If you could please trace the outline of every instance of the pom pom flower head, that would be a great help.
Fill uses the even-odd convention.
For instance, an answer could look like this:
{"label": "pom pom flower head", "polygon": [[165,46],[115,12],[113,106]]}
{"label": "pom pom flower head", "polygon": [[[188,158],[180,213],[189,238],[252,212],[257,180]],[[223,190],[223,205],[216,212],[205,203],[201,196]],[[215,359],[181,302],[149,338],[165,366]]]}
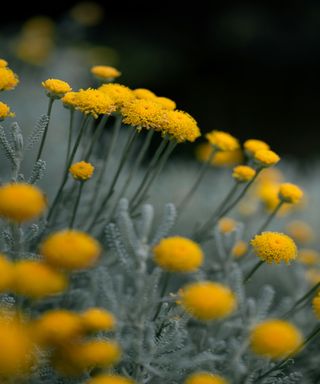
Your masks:
{"label": "pom pom flower head", "polygon": [[111,66],[97,65],[99,66],[93,66],[91,69],[91,73],[99,80],[107,82],[112,81],[116,78],[120,76],[121,76],[121,72],[119,71],[115,68]]}
{"label": "pom pom flower head", "polygon": [[180,294],[181,298],[180,305],[189,313],[198,320],[206,321],[222,319],[223,318],[230,315],[235,310],[237,303],[234,293],[227,287],[221,284],[208,281],[191,283],[182,288]]}
{"label": "pom pom flower head", "polygon": [[11,90],[15,88],[19,82],[18,76],[9,68],[6,66],[0,66],[0,91],[4,91]]}
{"label": "pom pom flower head", "polygon": [[121,111],[123,116],[123,120],[124,124],[130,125],[135,127],[139,129],[143,128],[148,129],[159,129],[163,120],[163,108],[157,103],[151,100],[137,99],[139,100],[133,100],[129,103],[125,104]]}
{"label": "pom pom flower head", "polygon": [[257,151],[262,150],[269,150],[270,148],[268,144],[263,141],[254,139],[250,139],[246,141],[245,141],[243,145],[245,151],[247,155],[251,157],[254,156]]}
{"label": "pom pom flower head", "polygon": [[214,374],[207,372],[197,372],[188,376],[184,383],[185,384],[228,384],[228,381],[219,375]]}
{"label": "pom pom flower head", "polygon": [[0,68],[4,68],[8,66],[8,62],[5,60],[0,58]]}
{"label": "pom pom flower head", "polygon": [[32,185],[23,183],[14,183],[10,184],[7,184],[0,187],[0,216],[15,222],[24,222],[35,218],[41,215],[46,208],[47,204],[45,196],[40,189]]}
{"label": "pom pom flower head", "polygon": [[282,359],[297,351],[303,340],[303,338],[299,330],[292,324],[284,320],[272,319],[258,324],[251,330],[250,337],[250,345],[253,352],[258,355],[273,359]]}
{"label": "pom pom flower head", "polygon": [[255,176],[256,175],[256,171],[252,167],[244,165],[238,165],[240,166],[236,166],[233,170],[232,177],[237,181],[242,183],[251,181]]}
{"label": "pom pom flower head", "polygon": [[90,380],[85,383],[86,384],[135,384],[135,382],[133,380],[123,376],[117,375],[108,374],[106,375],[100,375],[90,379]]}
{"label": "pom pom flower head", "polygon": [[320,321],[320,294],[318,291],[318,294],[314,297],[312,301],[312,305],[314,313],[318,320],[319,319]]}
{"label": "pom pom flower head", "polygon": [[293,204],[297,204],[298,203],[302,200],[303,196],[303,192],[297,185],[289,183],[284,183],[280,185],[279,190],[279,199],[284,202]]}
{"label": "pom pom flower head", "polygon": [[83,326],[87,331],[91,332],[106,331],[110,331],[115,329],[116,324],[116,320],[114,316],[109,312],[103,309],[99,308],[90,308],[81,314],[81,318]]}
{"label": "pom pom flower head", "polygon": [[7,118],[10,117],[14,117],[15,115],[12,111],[11,113],[10,107],[6,104],[2,102],[0,102],[0,121],[2,121]]}
{"label": "pom pom flower head", "polygon": [[264,232],[257,235],[251,240],[251,244],[257,256],[262,260],[268,263],[273,263],[278,264],[282,261],[288,263],[293,260],[297,257],[297,249],[296,245],[292,239],[288,236],[282,233],[274,232]]}
{"label": "pom pom flower head", "polygon": [[236,227],[237,227],[237,223],[234,219],[227,217],[222,217],[218,222],[218,228],[221,233],[229,233],[235,231]]}
{"label": "pom pom flower head", "polygon": [[164,113],[160,128],[163,134],[173,138],[178,142],[186,142],[184,141],[194,142],[201,135],[200,130],[195,119],[190,115],[186,112],[177,110],[171,110]]}
{"label": "pom pom flower head", "polygon": [[64,81],[57,79],[49,79],[47,80],[42,82],[42,86],[46,89],[48,96],[54,98],[59,98],[63,97],[66,93],[71,91],[72,89],[68,83]]}
{"label": "pom pom flower head", "polygon": [[257,151],[254,154],[254,160],[257,165],[263,168],[270,167],[275,165],[280,161],[280,157],[274,152],[270,150],[266,150],[262,149]]}
{"label": "pom pom flower head", "polygon": [[206,137],[209,142],[214,148],[217,151],[233,151],[239,148],[239,143],[237,139],[228,133],[226,132],[214,130],[209,133],[206,134]]}
{"label": "pom pom flower head", "polygon": [[176,236],[175,237],[163,238],[153,249],[155,263],[163,269],[172,272],[190,272],[195,271],[203,264],[203,253],[199,245],[193,241],[187,238]]}
{"label": "pom pom flower head", "polygon": [[121,84],[105,84],[100,87],[99,86],[99,90],[111,98],[111,99],[115,104],[118,108],[122,108],[125,104],[135,99],[135,95],[131,89]]}
{"label": "pom pom flower head", "polygon": [[91,178],[93,174],[94,170],[94,166],[91,164],[84,161],[80,161],[82,162],[74,163],[69,169],[69,171],[74,179],[77,180],[81,181],[85,181]]}

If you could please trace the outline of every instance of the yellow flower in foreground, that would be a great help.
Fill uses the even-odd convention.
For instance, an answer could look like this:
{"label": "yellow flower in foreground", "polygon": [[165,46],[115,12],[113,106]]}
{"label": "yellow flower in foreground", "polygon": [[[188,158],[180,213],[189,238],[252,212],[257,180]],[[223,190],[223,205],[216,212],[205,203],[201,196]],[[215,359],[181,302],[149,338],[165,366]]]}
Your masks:
{"label": "yellow flower in foreground", "polygon": [[320,254],[318,251],[311,249],[300,249],[298,253],[298,261],[306,265],[316,265],[320,263]]}
{"label": "yellow flower in foreground", "polygon": [[313,240],[314,236],[314,232],[311,226],[307,223],[303,221],[299,220],[294,220],[290,222],[286,225],[286,230],[291,237],[296,241],[303,244],[308,243],[308,242]]}
{"label": "yellow flower in foreground", "polygon": [[59,231],[50,235],[44,240],[40,246],[40,253],[44,258],[46,262],[55,267],[71,270],[84,269],[92,266],[98,258],[101,252],[101,246],[93,237],[83,232],[75,230],[68,230]]}
{"label": "yellow flower in foreground", "polygon": [[218,222],[218,227],[220,232],[225,233],[233,232],[236,229],[237,223],[234,219],[227,217],[222,217]]}
{"label": "yellow flower in foreground", "polygon": [[135,99],[135,95],[131,89],[121,84],[104,84],[98,89],[109,97],[110,97],[117,107],[121,108],[123,105]]}
{"label": "yellow flower in foreground", "polygon": [[259,150],[254,153],[254,159],[257,164],[262,167],[268,167],[276,165],[280,160],[280,157],[274,152],[270,150],[265,150],[261,149],[263,150]]}
{"label": "yellow flower in foreground", "polygon": [[184,383],[185,384],[228,384],[228,381],[219,375],[214,374],[207,372],[198,372],[192,374],[188,376]]}
{"label": "yellow flower in foreground", "polygon": [[66,93],[71,91],[72,89],[68,83],[64,81],[57,79],[46,79],[48,80],[42,82],[42,85],[46,90],[49,96],[55,98],[59,98],[63,97]]}
{"label": "yellow flower in foreground", "polygon": [[60,293],[66,289],[67,285],[67,281],[64,275],[41,262],[30,260],[21,260],[16,263],[14,267],[12,287],[13,291],[17,293],[33,299],[39,299],[54,294]]}
{"label": "yellow flower in foreground", "polygon": [[9,291],[12,286],[12,284],[14,273],[13,274],[14,268],[13,263],[8,259],[7,259],[5,255],[1,254],[0,255],[0,293]]}
{"label": "yellow flower in foreground", "polygon": [[274,263],[278,264],[282,261],[288,263],[293,260],[297,257],[297,248],[293,240],[288,236],[282,233],[274,232],[264,232],[257,235],[251,240],[251,244],[257,256],[268,263]]}
{"label": "yellow flower in foreground", "polygon": [[243,145],[244,148],[246,153],[250,156],[254,156],[255,153],[259,150],[269,150],[270,148],[268,144],[263,141],[254,139],[250,139],[246,141],[245,141]]}
{"label": "yellow flower in foreground", "polygon": [[121,76],[121,72],[119,71],[115,68],[111,66],[99,65],[97,66],[93,66],[91,69],[91,73],[100,80],[105,81],[111,81],[116,78],[120,76]]}
{"label": "yellow flower in foreground", "polygon": [[238,258],[241,257],[246,254],[248,250],[248,246],[247,243],[241,240],[239,240],[234,246],[231,251],[231,253],[234,257]]}
{"label": "yellow flower in foreground", "polygon": [[34,347],[30,338],[27,327],[16,318],[10,319],[1,317],[0,318],[0,350],[2,351],[0,361],[0,377],[7,377],[11,380],[17,376],[28,372],[35,360],[34,351]]}
{"label": "yellow flower in foreground", "polygon": [[15,114],[11,112],[10,107],[6,104],[0,101],[0,121],[4,120],[6,118],[10,117],[14,117],[15,115]]}
{"label": "yellow flower in foreground", "polygon": [[6,184],[0,187],[0,217],[17,222],[24,222],[35,218],[41,215],[46,208],[47,204],[45,196],[40,189],[32,185],[24,183],[9,183],[11,184]]}
{"label": "yellow flower in foreground", "polygon": [[313,298],[312,303],[313,310],[317,318],[320,320],[320,294],[318,291],[318,294]]}
{"label": "yellow flower in foreground", "polygon": [[0,68],[3,68],[8,66],[8,62],[5,60],[0,58]]}
{"label": "yellow flower in foreground", "polygon": [[84,161],[79,162],[75,163],[69,168],[69,171],[74,179],[77,180],[81,181],[85,181],[91,178],[95,169],[93,165]]}
{"label": "yellow flower in foreground", "polygon": [[234,293],[227,287],[221,284],[208,281],[191,283],[183,287],[181,291],[181,300],[179,303],[185,310],[198,320],[207,321],[220,319],[230,315],[235,310],[237,303]]}
{"label": "yellow flower in foreground", "polygon": [[62,104],[63,102],[64,107],[71,109],[76,109],[78,104],[77,102],[77,98],[78,92],[68,92],[61,98]]}
{"label": "yellow flower in foreground", "polygon": [[232,177],[239,182],[248,182],[252,180],[255,177],[256,173],[255,169],[252,168],[252,167],[244,165],[238,165],[240,166],[236,166],[233,170]]}
{"label": "yellow flower in foreground", "polygon": [[206,134],[206,137],[210,144],[218,151],[231,151],[235,150],[239,148],[239,143],[237,139],[228,133],[226,132],[214,130]]}
{"label": "yellow flower in foreground", "polygon": [[19,82],[18,76],[9,68],[5,67],[0,67],[0,91],[3,91],[10,90],[14,89]]}
{"label": "yellow flower in foreground", "polygon": [[202,265],[204,256],[201,247],[196,243],[190,239],[178,236],[163,238],[153,249],[155,263],[163,269],[172,272],[190,272],[195,271]]}
{"label": "yellow flower in foreground", "polygon": [[82,313],[81,316],[82,323],[85,330],[91,332],[106,331],[110,331],[115,329],[116,325],[116,320],[112,313],[103,309],[99,308],[90,308]]}
{"label": "yellow flower in foreground", "polygon": [[168,98],[164,97],[157,97],[153,100],[156,102],[161,105],[164,109],[171,110],[175,110],[176,106],[176,103],[172,100]]}
{"label": "yellow flower in foreground", "polygon": [[281,359],[296,351],[303,341],[303,338],[299,330],[292,324],[284,320],[272,319],[271,320],[267,320],[253,327],[250,334],[250,344],[252,351],[256,354],[272,359]]}
{"label": "yellow flower in foreground", "polygon": [[138,99],[153,100],[157,98],[157,96],[151,91],[147,89],[141,88],[140,88],[133,90],[134,93],[136,98]]}
{"label": "yellow flower in foreground", "polygon": [[297,185],[289,183],[284,183],[280,185],[279,192],[279,199],[284,202],[288,203],[295,204],[299,203],[303,197],[303,192]]}
{"label": "yellow flower in foreground", "polygon": [[50,310],[41,315],[38,319],[35,320],[33,328],[33,335],[37,343],[41,345],[55,346],[56,345],[65,344],[72,341],[81,335],[83,330],[82,321],[79,315],[70,311],[62,309],[56,309],[54,310]]}
{"label": "yellow flower in foreground", "polygon": [[192,142],[196,140],[201,135],[200,130],[195,119],[190,115],[186,112],[178,110],[166,111],[164,115],[160,126],[159,127],[163,134],[173,138],[178,142],[182,142],[187,141]]}
{"label": "yellow flower in foreground", "polygon": [[106,374],[108,375],[100,375],[90,379],[90,380],[85,383],[88,384],[134,384],[134,381],[131,379],[127,378],[123,376],[117,375],[111,375]]}

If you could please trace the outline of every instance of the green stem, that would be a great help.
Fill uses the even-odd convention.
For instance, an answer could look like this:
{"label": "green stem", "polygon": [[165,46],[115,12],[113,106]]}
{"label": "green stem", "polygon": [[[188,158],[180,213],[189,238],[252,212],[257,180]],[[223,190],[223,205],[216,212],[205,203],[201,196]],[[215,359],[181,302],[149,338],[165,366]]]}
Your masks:
{"label": "green stem", "polygon": [[246,276],[244,279],[244,284],[246,284],[252,276],[265,262],[264,260],[260,260],[250,271]]}
{"label": "green stem", "polygon": [[69,129],[68,137],[68,141],[67,152],[66,157],[65,168],[67,168],[68,162],[69,157],[70,155],[72,140],[73,127],[74,115],[74,109],[71,108],[70,111]]}
{"label": "green stem", "polygon": [[81,196],[83,187],[85,182],[81,181],[80,184],[76,200],[72,214],[72,215],[69,227],[71,229],[73,228],[77,212]]}
{"label": "green stem", "polygon": [[53,104],[55,100],[54,98],[50,97],[49,96],[49,101],[47,115],[49,119],[48,118],[48,123],[43,133],[42,139],[41,142],[37,156],[36,161],[38,161],[41,157],[44,146],[45,141],[47,136],[49,126],[51,113]]}
{"label": "green stem", "polygon": [[93,135],[92,134],[91,142],[86,154],[85,153],[84,160],[87,162],[89,159],[93,150],[94,146],[98,139],[102,134],[109,117],[109,115],[103,115],[100,122],[97,127]]}
{"label": "green stem", "polygon": [[261,233],[268,227],[271,222],[275,217],[278,212],[282,206],[283,205],[283,201],[280,201],[273,211],[272,212],[268,217],[267,219],[262,225],[257,232],[258,234]]}
{"label": "green stem", "polygon": [[154,316],[152,320],[154,322],[157,318],[161,310],[162,304],[163,304],[161,300],[162,300],[165,295],[166,291],[168,287],[171,275],[170,272],[165,272],[164,275],[163,279],[163,283],[162,288],[160,294],[160,300],[158,305]]}

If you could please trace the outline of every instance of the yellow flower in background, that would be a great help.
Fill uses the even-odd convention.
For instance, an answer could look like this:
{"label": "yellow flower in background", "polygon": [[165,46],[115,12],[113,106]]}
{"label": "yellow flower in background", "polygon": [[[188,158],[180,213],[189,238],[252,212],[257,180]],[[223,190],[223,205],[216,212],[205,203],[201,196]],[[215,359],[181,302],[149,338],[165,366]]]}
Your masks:
{"label": "yellow flower in background", "polygon": [[99,4],[95,2],[91,1],[82,1],[75,4],[70,11],[71,18],[81,25],[88,27],[91,27],[99,24],[103,20],[104,14],[104,8]]}
{"label": "yellow flower in background", "polygon": [[91,73],[97,78],[100,80],[105,81],[112,81],[120,76],[121,76],[121,72],[119,71],[115,68],[111,66],[99,65],[95,66],[94,65],[91,69]]}
{"label": "yellow flower in background", "polygon": [[133,100],[125,104],[121,110],[121,113],[123,117],[123,123],[129,125],[133,126],[139,129],[143,128],[148,129],[154,129],[159,130],[162,124],[163,118],[163,108],[157,103],[153,101],[149,100],[141,99],[136,99],[138,100]]}
{"label": "yellow flower in background", "polygon": [[4,255],[0,253],[0,291],[1,293],[11,291],[13,278],[14,278],[14,266],[12,262]]}
{"label": "yellow flower in background", "polygon": [[69,92],[73,90],[72,89],[68,83],[62,80],[56,79],[46,79],[48,80],[42,82],[42,85],[46,90],[49,96],[55,98],[60,98],[64,96],[64,95]]}
{"label": "yellow flower in background", "polygon": [[205,135],[209,143],[218,151],[233,151],[239,148],[240,146],[238,140],[227,132],[226,132],[214,130]]}
{"label": "yellow flower in background", "polygon": [[237,222],[233,219],[228,217],[222,217],[218,222],[218,228],[220,232],[225,233],[229,233],[235,231],[237,226]]}
{"label": "yellow flower in background", "polygon": [[47,263],[55,267],[70,270],[82,269],[91,267],[97,260],[101,252],[101,246],[93,237],[83,232],[75,230],[62,230],[49,235],[40,245],[39,251]]}
{"label": "yellow flower in background", "polygon": [[312,269],[307,270],[305,276],[307,281],[312,285],[318,284],[320,281],[320,269],[314,268],[310,268]]}
{"label": "yellow flower in background", "polygon": [[163,116],[163,118],[159,127],[163,134],[173,138],[178,142],[182,142],[187,141],[192,142],[196,140],[201,135],[200,130],[195,119],[190,115],[186,112],[178,110],[166,110]]}
{"label": "yellow flower in background", "polygon": [[84,329],[89,332],[110,331],[114,330],[116,326],[116,320],[113,314],[101,308],[89,308],[84,312],[80,315],[82,323]]}
{"label": "yellow flower in background", "polygon": [[55,294],[63,292],[67,287],[67,281],[65,276],[60,272],[39,261],[27,260],[22,260],[15,263],[13,273],[12,290],[16,293],[32,299],[40,299]]}
{"label": "yellow flower in background", "polygon": [[12,111],[11,113],[10,107],[6,104],[0,101],[0,121],[1,121],[9,117],[14,117],[15,115]]}
{"label": "yellow flower in background", "polygon": [[279,199],[284,202],[293,204],[297,204],[298,203],[302,200],[303,196],[303,192],[297,185],[290,183],[284,183],[280,185],[279,190]]}
{"label": "yellow flower in background", "polygon": [[135,95],[135,97],[139,99],[152,100],[156,99],[158,97],[153,92],[147,89],[142,88],[138,88],[138,89],[133,90],[133,92]]}
{"label": "yellow flower in background", "polygon": [[133,384],[135,383],[133,380],[123,376],[112,374],[106,374],[104,375],[100,375],[90,379],[90,380],[85,383],[86,384]]}
{"label": "yellow flower in background", "polygon": [[244,241],[240,240],[238,241],[237,241],[231,251],[231,253],[234,257],[239,258],[243,256],[247,253],[248,249],[248,244]]}
{"label": "yellow flower in background", "polygon": [[5,66],[1,66],[3,67],[0,67],[0,91],[6,91],[11,90],[15,88],[19,82],[18,76],[9,68]]}
{"label": "yellow flower in background", "polygon": [[320,253],[317,251],[313,249],[300,249],[298,252],[298,258],[297,258],[300,263],[311,266],[312,265],[320,265]]}
{"label": "yellow flower in background", "polygon": [[[218,166],[218,167],[222,166],[229,167],[239,164],[243,161],[243,154],[240,148],[235,150],[231,151],[216,152],[213,157],[211,163],[214,166]],[[204,162],[208,161],[212,151],[212,146],[208,143],[201,143],[196,146],[195,155],[198,160]]]}
{"label": "yellow flower in background", "polygon": [[188,376],[185,381],[184,384],[228,384],[228,381],[220,375],[214,374],[207,372],[197,372]]}
{"label": "yellow flower in background", "polygon": [[287,233],[297,242],[303,244],[305,244],[313,240],[315,236],[314,232],[311,226],[307,223],[303,221],[299,220],[294,220],[287,223],[286,228]]}
{"label": "yellow flower in background", "polygon": [[179,303],[190,315],[199,320],[206,321],[222,319],[232,314],[236,308],[237,302],[235,295],[229,288],[221,284],[208,281],[204,281],[202,282],[190,283],[183,287],[180,292],[181,301]]}
{"label": "yellow flower in background", "polygon": [[0,217],[2,217],[15,222],[25,222],[36,218],[44,212],[47,206],[47,201],[41,190],[35,186],[24,183],[11,183],[0,186]]}
{"label": "yellow flower in background", "polygon": [[252,180],[254,178],[256,174],[256,170],[249,166],[243,165],[238,165],[240,166],[236,166],[233,170],[232,177],[239,182],[248,182]]}
{"label": "yellow flower in background", "polygon": [[313,298],[312,302],[312,306],[314,313],[318,320],[319,319],[320,321],[320,294],[318,291],[318,294]]}
{"label": "yellow flower in background", "polygon": [[74,179],[77,180],[81,181],[85,181],[91,178],[95,169],[93,165],[84,161],[79,162],[75,163],[69,168],[69,171]]}
{"label": "yellow flower in background", "polygon": [[269,150],[270,148],[268,144],[263,141],[254,139],[248,139],[250,140],[246,140],[243,145],[245,151],[248,156],[254,156],[257,151],[262,150]]}
{"label": "yellow flower in background", "polygon": [[291,323],[283,320],[271,319],[272,320],[267,320],[253,327],[250,334],[250,345],[252,350],[255,354],[275,360],[284,358],[297,350],[303,341],[302,333]]}
{"label": "yellow flower in background", "polygon": [[113,84],[104,84],[100,87],[97,89],[109,96],[118,108],[122,108],[125,104],[135,99],[135,95],[131,89],[121,84],[115,84],[111,83]]}
{"label": "yellow flower in background", "polygon": [[280,161],[280,157],[274,152],[270,150],[266,150],[262,149],[255,152],[253,157],[258,166],[263,167],[270,167],[275,165]]}
{"label": "yellow flower in background", "polygon": [[196,243],[190,239],[178,236],[163,238],[153,249],[155,263],[161,268],[170,272],[192,272],[197,270],[202,265],[204,257],[201,247]]}
{"label": "yellow flower in background", "polygon": [[286,263],[288,263],[293,260],[297,257],[297,248],[293,240],[288,236],[282,233],[274,232],[263,232],[263,233],[256,235],[250,242],[257,256],[262,260],[268,263],[273,263],[278,264],[283,261]]}

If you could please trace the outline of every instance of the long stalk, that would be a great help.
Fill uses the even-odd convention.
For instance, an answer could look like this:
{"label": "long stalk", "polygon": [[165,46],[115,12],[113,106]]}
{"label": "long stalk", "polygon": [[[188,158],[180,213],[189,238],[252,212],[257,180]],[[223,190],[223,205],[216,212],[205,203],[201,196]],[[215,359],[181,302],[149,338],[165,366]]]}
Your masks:
{"label": "long stalk", "polygon": [[109,115],[103,115],[91,139],[90,145],[84,157],[84,161],[88,161],[90,157],[93,150],[94,146],[99,138],[100,138],[102,134],[109,117]]}
{"label": "long stalk", "polygon": [[53,102],[54,104],[55,99],[51,97],[49,97],[49,102],[48,106],[47,115],[49,119],[46,127],[43,133],[42,139],[41,142],[37,156],[36,161],[38,161],[41,157],[44,146],[48,131],[49,127],[51,114],[52,110]]}
{"label": "long stalk", "polygon": [[73,129],[74,113],[74,109],[70,109],[70,114],[69,127],[68,138],[68,142],[66,158],[65,166],[66,168],[68,164],[68,160],[70,155],[72,141]]}
{"label": "long stalk", "polygon": [[71,229],[73,228],[77,212],[81,196],[84,184],[83,180],[82,182],[81,180],[79,187],[77,196],[75,204],[73,210],[69,227]]}
{"label": "long stalk", "polygon": [[261,261],[258,261],[255,265],[249,272],[244,279],[244,284],[246,284],[257,270],[266,262],[263,260],[259,260]]}

